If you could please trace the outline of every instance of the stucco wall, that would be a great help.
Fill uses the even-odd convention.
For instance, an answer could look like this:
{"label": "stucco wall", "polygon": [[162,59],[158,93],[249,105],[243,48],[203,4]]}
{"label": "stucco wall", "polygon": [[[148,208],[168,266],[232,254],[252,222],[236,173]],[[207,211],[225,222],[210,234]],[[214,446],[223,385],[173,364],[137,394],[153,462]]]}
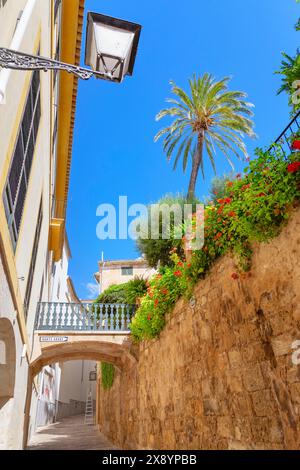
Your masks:
{"label": "stucco wall", "polygon": [[206,278],[198,283],[195,290],[196,305],[193,309],[187,301],[179,301],[159,339],[139,345],[137,353],[139,358],[137,364],[117,374],[112,390],[106,392],[101,389],[98,417],[101,429],[114,443],[123,448],[182,449],[265,449],[300,448],[300,366],[293,365],[291,344],[300,337],[300,211],[298,210],[289,224],[278,237],[268,244],[255,246],[251,274],[241,276],[235,281],[230,275],[238,270],[230,257],[221,258]]}
{"label": "stucco wall", "polygon": [[[28,335],[28,354],[32,341],[32,334],[37,302],[41,295],[44,300],[48,300],[48,246],[50,198],[49,175],[51,171],[50,145],[51,139],[50,115],[52,108],[52,98],[51,73],[41,73],[41,119],[26,196],[18,241],[15,251],[13,251],[5,214],[3,195],[24,109],[29,89],[32,73],[2,69],[0,73],[0,87],[6,98],[0,106],[0,218],[0,236],[6,261],[10,268],[5,272],[0,268],[0,316],[7,317],[11,322],[14,329],[16,349],[16,367],[14,396],[0,407],[0,449],[20,449],[22,444],[25,398],[26,399],[28,366],[26,357],[22,357],[23,343],[20,332],[20,324],[23,328],[23,340],[25,335],[25,322],[21,323],[21,311],[15,312],[7,282],[8,271],[14,285],[15,295],[23,304],[27,285],[41,197],[43,197],[43,217],[27,319],[26,328]],[[52,2],[41,0],[17,0],[7,2],[0,10],[0,41],[1,45],[35,54],[39,46],[41,55],[47,56],[51,55],[51,35],[50,12]],[[29,435],[34,428],[35,410],[37,402],[37,392],[34,387],[33,392],[29,430]],[[18,47],[12,47],[18,42]]]}
{"label": "stucco wall", "polygon": [[[117,266],[115,267],[107,267],[103,268],[102,275],[102,281],[100,290],[104,291],[110,286],[115,284],[117,285],[128,282],[136,277],[141,277],[145,279],[150,278],[156,271],[152,268],[146,267],[141,267],[133,266],[133,271],[132,275],[123,275],[122,272],[121,266]],[[127,266],[125,262],[122,266],[125,267]],[[101,273],[100,276],[101,279]]]}
{"label": "stucco wall", "polygon": [[[23,345],[19,330],[14,308],[1,257],[0,255],[0,320],[5,320],[10,322],[13,333],[14,341],[5,342],[5,348],[13,348],[16,361],[15,367],[11,364],[13,379],[12,387],[13,396],[5,397],[5,392],[6,384],[0,381],[0,450],[9,449],[20,449],[22,445],[23,424],[24,414],[24,407],[26,391],[28,364],[26,358],[21,358],[22,355]],[[8,350],[5,351],[5,362],[9,359],[10,354]],[[6,339],[2,336],[3,332],[1,327],[2,323],[0,321],[0,339]]]}
{"label": "stucco wall", "polygon": [[95,386],[94,382],[89,382],[89,373],[95,370],[96,361],[84,361],[78,360],[76,361],[70,361],[62,363],[61,366],[62,373],[60,386],[59,401],[67,404],[70,400],[77,401],[85,402],[87,398],[87,394],[91,386],[93,398],[95,399]]}

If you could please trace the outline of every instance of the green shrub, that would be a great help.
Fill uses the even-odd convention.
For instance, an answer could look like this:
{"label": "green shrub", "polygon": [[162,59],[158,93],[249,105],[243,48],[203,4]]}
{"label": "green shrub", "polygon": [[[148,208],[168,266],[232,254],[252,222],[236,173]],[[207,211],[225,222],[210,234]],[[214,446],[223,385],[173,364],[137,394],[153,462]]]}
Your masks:
{"label": "green shrub", "polygon": [[[256,153],[257,158],[251,162],[245,170],[245,176],[237,175],[236,180],[227,182],[225,194],[217,198],[216,205],[206,205],[204,219],[204,245],[201,250],[192,252],[190,264],[182,259],[180,254],[172,253],[170,257],[172,265],[165,268],[163,272],[155,277],[150,281],[148,291],[134,317],[130,327],[133,337],[137,341],[153,338],[158,335],[164,326],[166,313],[170,312],[178,298],[183,295],[189,298],[196,282],[207,273],[215,260],[226,253],[232,253],[237,259],[241,270],[248,271],[251,265],[251,244],[256,241],[266,242],[278,234],[282,226],[289,216],[293,204],[300,200],[300,152],[294,152],[286,162],[279,147],[274,146],[272,153],[258,149]],[[239,273],[231,273],[233,282],[239,277]]]}
{"label": "green shrub", "polygon": [[113,365],[109,363],[103,362],[101,362],[101,381],[103,389],[106,390],[110,389],[112,387],[114,380],[115,373],[115,369]]}
{"label": "green shrub", "polygon": [[[137,241],[137,247],[140,253],[144,255],[150,267],[156,268],[159,266],[171,266],[172,264],[169,253],[175,247],[183,257],[183,250],[181,241],[181,237],[177,237],[178,229],[181,234],[181,226],[174,227],[174,214],[171,214],[169,227],[163,226],[163,221],[158,209],[151,204],[148,207],[148,226],[147,231],[149,235],[148,239],[143,232],[141,237]],[[179,204],[182,210],[187,201],[186,197],[180,194],[175,195],[167,195],[161,198],[156,204],[161,205],[166,204],[167,206],[171,206],[175,204]],[[151,224],[151,211],[157,215],[156,220],[160,222],[157,228],[158,232],[158,238],[154,239],[150,237],[151,229],[155,228]],[[170,229],[170,237],[167,239],[163,239],[163,230],[167,230]],[[195,205],[201,201],[195,200],[191,202]]]}
{"label": "green shrub", "polygon": [[117,285],[113,285],[108,288],[96,298],[95,303],[111,304],[120,303],[126,303],[126,287],[127,283]]}
{"label": "green shrub", "polygon": [[[287,93],[289,97],[289,105],[292,106],[293,110],[292,114],[300,109],[299,98],[296,103],[293,100],[293,96],[295,95],[296,89],[293,84],[298,80],[300,80],[300,54],[298,49],[295,56],[291,56],[284,52],[282,52],[282,59],[281,63],[280,70],[274,73],[281,75],[282,79],[281,86],[277,93],[279,94],[283,92]],[[300,20],[299,18],[295,26],[296,31],[300,31]]]}
{"label": "green shrub", "polygon": [[127,282],[125,286],[126,302],[127,304],[131,305],[135,305],[137,302],[137,300],[145,295],[147,291],[147,281],[144,279],[140,277],[136,276],[135,278]]}

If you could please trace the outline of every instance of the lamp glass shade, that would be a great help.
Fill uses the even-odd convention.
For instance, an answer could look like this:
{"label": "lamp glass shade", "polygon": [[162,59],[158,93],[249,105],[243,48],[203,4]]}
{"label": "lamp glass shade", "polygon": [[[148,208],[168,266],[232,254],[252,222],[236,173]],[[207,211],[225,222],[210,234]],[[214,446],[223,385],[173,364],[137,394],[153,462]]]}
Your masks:
{"label": "lamp glass shade", "polygon": [[99,73],[100,77],[109,80],[121,82],[126,75],[132,75],[133,67],[135,59],[141,27],[137,24],[94,13],[88,13],[88,22],[85,63],[91,67],[95,71]]}

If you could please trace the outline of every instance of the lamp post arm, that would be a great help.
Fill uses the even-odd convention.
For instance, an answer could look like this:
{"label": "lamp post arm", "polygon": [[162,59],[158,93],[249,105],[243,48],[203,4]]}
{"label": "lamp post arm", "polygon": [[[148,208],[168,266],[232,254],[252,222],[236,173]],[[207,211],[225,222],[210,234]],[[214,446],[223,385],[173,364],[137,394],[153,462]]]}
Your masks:
{"label": "lamp post arm", "polygon": [[105,73],[95,72],[90,69],[84,68],[44,57],[27,54],[21,52],[0,47],[0,67],[18,70],[42,70],[46,71],[50,70],[65,71],[74,75],[84,80],[87,80],[94,76],[101,78],[111,79],[111,73]]}

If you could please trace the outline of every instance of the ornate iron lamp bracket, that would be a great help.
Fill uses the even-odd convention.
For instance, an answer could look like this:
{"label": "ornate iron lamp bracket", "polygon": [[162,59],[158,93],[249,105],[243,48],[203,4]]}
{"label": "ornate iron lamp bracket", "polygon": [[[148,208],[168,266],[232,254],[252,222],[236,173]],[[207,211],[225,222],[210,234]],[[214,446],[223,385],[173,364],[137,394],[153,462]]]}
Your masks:
{"label": "ornate iron lamp bracket", "polygon": [[94,76],[107,79],[112,79],[112,73],[101,73],[92,71],[92,70],[69,64],[40,56],[36,56],[4,48],[0,48],[0,67],[18,70],[42,70],[46,71],[50,70],[65,71],[74,75],[84,80],[87,80]]}

